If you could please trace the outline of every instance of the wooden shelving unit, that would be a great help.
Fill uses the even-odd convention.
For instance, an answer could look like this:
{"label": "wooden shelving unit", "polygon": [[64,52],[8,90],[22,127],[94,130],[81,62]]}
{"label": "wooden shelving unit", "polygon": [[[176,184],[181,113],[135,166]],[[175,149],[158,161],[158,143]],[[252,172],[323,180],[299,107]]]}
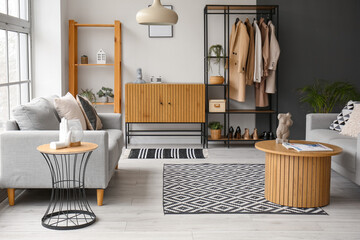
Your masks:
{"label": "wooden shelving unit", "polygon": [[[73,20],[69,20],[69,92],[75,97],[78,92],[78,67],[101,67],[114,66],[114,103],[93,103],[99,105],[114,105],[114,113],[121,113],[121,25],[120,21],[116,20],[115,19],[114,24],[79,24]],[[114,28],[114,63],[108,64],[78,64],[78,27],[103,27]]]}

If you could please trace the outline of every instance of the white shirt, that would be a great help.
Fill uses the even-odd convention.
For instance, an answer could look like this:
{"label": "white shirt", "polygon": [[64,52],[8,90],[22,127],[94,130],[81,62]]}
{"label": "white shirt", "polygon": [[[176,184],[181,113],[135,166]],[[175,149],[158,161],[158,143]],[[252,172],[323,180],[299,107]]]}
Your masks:
{"label": "white shirt", "polygon": [[262,47],[261,32],[258,25],[257,20],[254,20],[253,27],[254,27],[255,41],[255,56],[254,75],[254,80],[252,81],[259,83],[261,82],[261,78],[263,74],[263,66],[262,51]]}

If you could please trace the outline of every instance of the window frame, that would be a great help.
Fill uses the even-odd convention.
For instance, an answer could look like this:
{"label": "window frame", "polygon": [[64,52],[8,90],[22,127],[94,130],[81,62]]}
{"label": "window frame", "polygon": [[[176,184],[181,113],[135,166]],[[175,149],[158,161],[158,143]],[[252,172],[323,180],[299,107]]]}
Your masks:
{"label": "window frame", "polygon": [[[5,41],[7,70],[6,77],[7,82],[3,83],[0,83],[0,87],[6,87],[8,92],[7,97],[8,113],[8,118],[12,117],[11,116],[11,100],[10,87],[16,85],[19,87],[19,92],[18,90],[17,96],[19,103],[26,102],[30,101],[32,94],[32,63],[31,59],[32,53],[32,47],[31,24],[31,0],[28,0],[27,7],[28,5],[27,14],[27,20],[20,18],[20,0],[18,0],[18,5],[19,17],[16,17],[8,15],[9,11],[9,7],[8,0],[6,0],[6,4],[7,14],[0,13],[0,30],[5,30]],[[8,41],[9,31],[17,33],[18,42],[17,40],[19,67],[18,65],[19,77],[18,81],[14,82],[10,82],[9,69],[9,54]],[[27,34],[27,52],[26,50],[27,63],[28,79],[24,80],[21,79],[21,65],[20,61],[21,49],[21,38],[20,34]],[[27,91],[27,99],[23,101],[22,99],[22,84],[28,84]],[[1,125],[5,123],[0,121],[0,132],[2,127]]]}

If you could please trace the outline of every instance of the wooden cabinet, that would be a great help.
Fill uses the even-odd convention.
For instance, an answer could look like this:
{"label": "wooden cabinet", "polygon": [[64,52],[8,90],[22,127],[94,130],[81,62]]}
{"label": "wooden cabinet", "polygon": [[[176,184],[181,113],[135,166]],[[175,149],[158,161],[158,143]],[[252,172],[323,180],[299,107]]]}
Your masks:
{"label": "wooden cabinet", "polygon": [[125,85],[125,104],[126,122],[131,123],[205,123],[205,84],[134,84],[130,83]]}

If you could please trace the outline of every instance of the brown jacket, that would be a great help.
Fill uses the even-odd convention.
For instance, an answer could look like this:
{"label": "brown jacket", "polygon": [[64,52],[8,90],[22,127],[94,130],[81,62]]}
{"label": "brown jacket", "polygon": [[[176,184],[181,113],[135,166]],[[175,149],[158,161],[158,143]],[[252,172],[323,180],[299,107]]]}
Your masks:
{"label": "brown jacket", "polygon": [[280,54],[280,49],[278,41],[275,34],[275,26],[271,23],[273,22],[269,21],[268,24],[270,31],[270,51],[269,58],[268,75],[266,79],[266,90],[265,88],[266,93],[274,94],[276,91],[276,70],[277,64]]}
{"label": "brown jacket", "polygon": [[232,30],[230,36],[230,45],[229,68],[229,73],[230,73],[229,77],[230,97],[232,99],[241,102],[245,102],[245,91],[246,85],[245,74],[247,58],[248,54],[249,42],[249,36],[246,27],[243,22],[239,21],[237,24],[232,26]]}
{"label": "brown jacket", "polygon": [[255,42],[254,29],[252,25],[249,21],[249,19],[246,19],[245,24],[247,28],[247,31],[249,35],[249,46],[247,59],[246,70],[246,74],[245,72],[246,78],[246,85],[252,85],[253,83],[254,76],[255,58]]}

